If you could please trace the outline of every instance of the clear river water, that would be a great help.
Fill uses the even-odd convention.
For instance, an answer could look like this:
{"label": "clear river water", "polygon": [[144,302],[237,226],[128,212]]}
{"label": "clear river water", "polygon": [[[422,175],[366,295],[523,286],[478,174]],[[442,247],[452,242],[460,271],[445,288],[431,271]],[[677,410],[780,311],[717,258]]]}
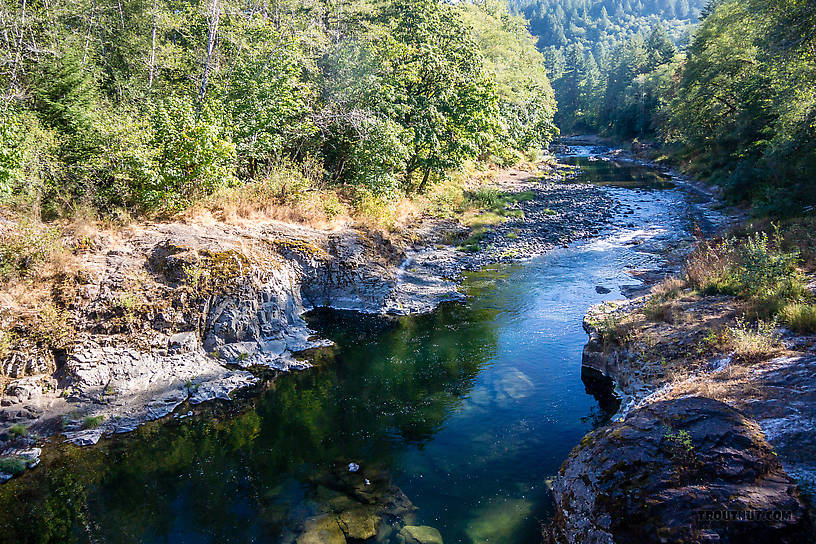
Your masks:
{"label": "clear river water", "polygon": [[[704,221],[693,195],[668,183],[662,174],[630,163],[596,160],[592,148],[574,147],[562,160],[580,168],[579,181],[601,184],[622,203],[613,223],[597,238],[572,244],[522,263],[492,266],[467,276],[463,286],[468,302],[444,305],[430,315],[384,318],[324,310],[308,317],[313,328],[336,344],[307,355],[316,365],[307,371],[266,378],[261,386],[234,401],[197,408],[193,415],[147,424],[134,432],[86,449],[54,444],[46,449],[40,466],[0,487],[0,541],[209,544],[294,542],[303,521],[348,500],[348,494],[374,502],[411,502],[416,510],[401,519],[384,517],[377,541],[394,543],[401,524],[426,525],[438,529],[446,543],[538,543],[541,523],[551,514],[548,482],[585,433],[606,420],[614,409],[589,394],[581,378],[581,353],[587,339],[581,318],[590,305],[621,297],[621,287],[639,283],[626,271],[659,267],[661,250],[688,239],[693,221]],[[349,474],[349,462],[361,467]]]}

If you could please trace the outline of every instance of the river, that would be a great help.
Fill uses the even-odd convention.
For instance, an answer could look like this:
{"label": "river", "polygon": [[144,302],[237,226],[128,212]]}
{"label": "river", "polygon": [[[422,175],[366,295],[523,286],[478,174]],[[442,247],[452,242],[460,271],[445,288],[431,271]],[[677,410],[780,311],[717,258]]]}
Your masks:
{"label": "river", "polygon": [[294,542],[305,521],[353,507],[376,512],[378,542],[399,542],[397,531],[405,524],[436,527],[446,543],[538,543],[541,524],[550,514],[548,483],[570,451],[589,430],[605,421],[615,409],[588,393],[581,377],[581,353],[587,338],[580,323],[589,305],[621,297],[623,288],[639,283],[627,271],[660,268],[663,249],[687,242],[694,222],[706,222],[696,196],[648,167],[598,158],[598,149],[577,146],[560,159],[580,168],[578,181],[596,183],[622,203],[614,222],[598,236],[517,264],[494,265],[467,276],[462,287],[469,301],[446,304],[430,315],[387,318],[324,310],[309,315],[310,325],[336,345],[306,354],[316,365],[303,372],[267,377],[260,388],[241,394],[235,402],[210,405],[191,414],[145,425],[134,432],[85,449],[61,444],[46,448],[41,466],[0,487],[0,542],[202,543]]}

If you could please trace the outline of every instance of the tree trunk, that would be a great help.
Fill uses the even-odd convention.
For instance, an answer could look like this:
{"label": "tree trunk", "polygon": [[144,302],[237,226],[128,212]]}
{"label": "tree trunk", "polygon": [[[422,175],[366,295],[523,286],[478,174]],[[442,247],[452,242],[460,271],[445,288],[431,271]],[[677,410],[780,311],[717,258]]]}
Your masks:
{"label": "tree trunk", "polygon": [[151,90],[154,77],[155,59],[156,40],[157,20],[157,0],[153,0],[152,12],[151,48],[149,65],[148,84],[148,89]]}
{"label": "tree trunk", "polygon": [[124,24],[124,20],[122,4],[121,0],[118,0],[118,7],[120,22],[120,24],[122,32],[124,32],[125,28]]}
{"label": "tree trunk", "polygon": [[21,55],[23,38],[25,33],[26,2],[26,0],[23,0],[21,10],[21,24],[19,30],[19,38],[15,54],[15,58],[10,79],[12,84],[16,81],[16,74]]}
{"label": "tree trunk", "polygon": [[425,171],[421,182],[419,186],[419,192],[421,193],[425,191],[429,178],[431,172],[431,168],[429,166]]}
{"label": "tree trunk", "polygon": [[337,14],[336,35],[335,40],[339,44],[341,36],[341,31],[342,9],[342,0],[337,0]]}
{"label": "tree trunk", "polygon": [[205,97],[212,56],[216,41],[219,21],[220,19],[220,8],[218,4],[218,0],[212,0],[210,11],[208,18],[208,43],[203,76],[199,94],[199,102],[197,108],[197,118],[199,117],[202,109]]}
{"label": "tree trunk", "polygon": [[85,39],[84,46],[82,61],[81,66],[84,67],[86,62],[91,34],[94,26],[94,24],[96,7],[95,2],[92,5],[91,17],[89,22],[88,29]]}

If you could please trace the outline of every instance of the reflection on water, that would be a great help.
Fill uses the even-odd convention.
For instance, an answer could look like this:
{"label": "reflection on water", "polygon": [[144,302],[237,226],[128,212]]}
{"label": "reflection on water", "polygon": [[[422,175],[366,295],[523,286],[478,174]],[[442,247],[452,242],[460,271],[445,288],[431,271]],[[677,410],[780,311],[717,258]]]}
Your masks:
{"label": "reflection on water", "polygon": [[561,157],[561,162],[578,168],[574,181],[585,183],[591,183],[609,186],[629,188],[642,188],[665,189],[674,187],[670,176],[652,168],[645,167],[629,161],[618,161],[599,155],[607,149],[590,146],[573,146],[569,156]]}
{"label": "reflection on water", "polygon": [[[550,515],[548,481],[583,434],[609,417],[581,383],[580,355],[586,338],[580,322],[588,305],[620,297],[620,286],[633,283],[626,267],[650,267],[657,262],[652,250],[676,237],[688,224],[680,192],[609,188],[632,212],[603,238],[561,249],[521,265],[493,266],[466,278],[467,304],[449,304],[426,316],[393,318],[367,317],[347,312],[319,311],[309,317],[311,326],[337,345],[308,354],[316,367],[300,373],[268,377],[263,384],[237,401],[203,407],[191,417],[146,425],[133,433],[84,450],[65,445],[46,448],[42,466],[0,487],[0,538],[16,542],[196,543],[293,542],[307,530],[323,535],[313,542],[342,542],[343,532],[363,539],[376,533],[377,542],[395,542],[403,524],[438,528],[446,542],[537,543],[539,521]],[[633,171],[592,169],[601,181]],[[598,294],[596,286],[608,287],[610,294]],[[349,463],[359,464],[359,471],[349,472]]]}

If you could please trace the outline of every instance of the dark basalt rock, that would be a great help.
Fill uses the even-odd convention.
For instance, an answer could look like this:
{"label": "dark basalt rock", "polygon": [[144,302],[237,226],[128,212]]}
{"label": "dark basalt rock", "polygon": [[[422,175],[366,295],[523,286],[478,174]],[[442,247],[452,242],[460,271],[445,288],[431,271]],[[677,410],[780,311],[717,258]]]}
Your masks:
{"label": "dark basalt rock", "polygon": [[[554,541],[576,543],[667,543],[712,542],[736,544],[801,543],[810,541],[811,523],[794,481],[786,473],[756,424],[722,402],[707,398],[691,397],[653,403],[632,412],[623,420],[587,435],[564,464],[554,484],[556,515],[549,535]],[[723,520],[717,518],[737,516],[756,517],[758,513],[771,519]]]}

